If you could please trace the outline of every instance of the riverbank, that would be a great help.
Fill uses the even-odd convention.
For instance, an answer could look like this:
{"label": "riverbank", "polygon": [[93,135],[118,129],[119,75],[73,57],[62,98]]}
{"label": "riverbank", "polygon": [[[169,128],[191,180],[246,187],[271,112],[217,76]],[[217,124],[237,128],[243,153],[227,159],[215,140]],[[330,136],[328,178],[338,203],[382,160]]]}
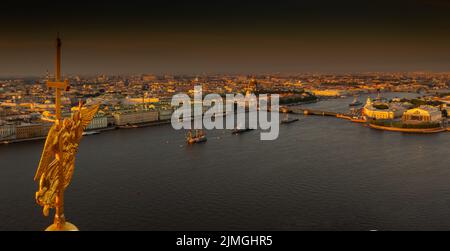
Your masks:
{"label": "riverbank", "polygon": [[157,121],[145,123],[135,124],[119,126],[116,126],[116,129],[128,129],[139,128],[155,126],[167,124],[171,123],[171,120],[164,120],[162,121]]}
{"label": "riverbank", "polygon": [[[126,126],[112,126],[105,128],[96,129],[85,131],[88,132],[93,132],[93,131],[101,133],[101,132],[105,132],[120,129],[126,129],[139,128],[155,126],[163,125],[171,123],[170,122],[170,120],[164,120],[162,121],[158,121],[147,123],[138,124]],[[45,140],[47,136],[43,137],[38,137],[22,139],[14,139],[4,140],[0,141],[0,144],[8,144],[25,142],[36,141]]]}
{"label": "riverbank", "polygon": [[8,144],[15,143],[26,142],[42,140],[46,139],[46,135],[45,137],[38,137],[22,139],[14,139],[1,141],[0,144]]}
{"label": "riverbank", "polygon": [[435,128],[426,128],[422,129],[416,128],[402,128],[392,127],[382,126],[371,124],[369,122],[369,127],[374,129],[381,130],[391,131],[395,132],[414,133],[426,134],[435,133],[445,132],[450,130],[449,128],[441,128],[443,127]]}

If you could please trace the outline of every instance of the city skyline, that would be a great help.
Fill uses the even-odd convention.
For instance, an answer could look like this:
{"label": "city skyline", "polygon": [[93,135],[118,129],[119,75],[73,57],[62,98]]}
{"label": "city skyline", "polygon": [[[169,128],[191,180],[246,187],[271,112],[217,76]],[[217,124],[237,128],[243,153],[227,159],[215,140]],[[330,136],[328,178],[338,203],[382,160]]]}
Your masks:
{"label": "city skyline", "polygon": [[365,3],[350,1],[312,3],[287,1],[276,4],[265,2],[250,2],[204,3],[200,1],[187,4],[182,2],[150,4],[131,1],[127,6],[114,1],[90,3],[76,5],[46,1],[32,4],[24,9],[16,3],[5,3],[0,29],[5,38],[0,43],[0,77],[42,75],[53,70],[53,39],[59,30],[65,41],[63,55],[67,63],[63,65],[63,74],[91,74],[162,73],[185,74],[220,73],[257,73],[348,72],[370,72],[419,71],[447,72],[450,67],[450,38],[448,31],[450,18],[445,13],[449,10],[450,5],[443,1],[412,1]]}

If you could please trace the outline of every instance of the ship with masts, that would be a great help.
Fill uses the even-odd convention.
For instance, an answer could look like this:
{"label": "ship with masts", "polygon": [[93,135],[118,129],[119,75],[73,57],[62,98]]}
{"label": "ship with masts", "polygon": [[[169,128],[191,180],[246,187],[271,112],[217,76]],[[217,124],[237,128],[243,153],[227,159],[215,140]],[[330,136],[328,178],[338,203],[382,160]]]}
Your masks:
{"label": "ship with masts", "polygon": [[187,135],[186,139],[188,144],[202,143],[207,141],[207,139],[206,135],[203,130],[190,130]]}

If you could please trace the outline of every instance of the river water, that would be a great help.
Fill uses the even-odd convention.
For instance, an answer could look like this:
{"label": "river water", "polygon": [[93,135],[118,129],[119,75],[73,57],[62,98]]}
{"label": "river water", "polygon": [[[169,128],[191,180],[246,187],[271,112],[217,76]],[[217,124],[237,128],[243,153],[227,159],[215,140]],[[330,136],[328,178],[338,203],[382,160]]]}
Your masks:
{"label": "river water", "polygon": [[[299,122],[280,125],[280,137],[274,141],[259,141],[259,130],[233,136],[228,130],[208,131],[208,143],[189,146],[185,144],[183,131],[176,131],[169,125],[106,132],[84,138],[79,151],[73,181],[66,193],[66,218],[83,230],[375,230],[450,230],[450,133],[418,135],[373,130],[362,125],[330,117],[298,115]],[[37,186],[33,179],[44,141],[0,145],[0,230],[41,230],[52,222],[52,218],[43,217],[41,207],[35,204],[34,196]],[[310,109],[347,110],[352,98],[329,100],[307,105]],[[399,95],[387,93],[387,98]]]}

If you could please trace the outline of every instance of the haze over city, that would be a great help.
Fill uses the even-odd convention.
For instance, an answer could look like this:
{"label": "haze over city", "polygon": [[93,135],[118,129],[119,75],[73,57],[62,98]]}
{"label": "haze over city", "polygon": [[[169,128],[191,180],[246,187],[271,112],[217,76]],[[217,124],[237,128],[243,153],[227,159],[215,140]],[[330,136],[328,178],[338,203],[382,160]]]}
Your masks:
{"label": "haze over city", "polygon": [[118,1],[79,1],[75,4],[59,1],[41,1],[27,4],[25,9],[21,3],[10,1],[3,3],[0,30],[3,38],[0,43],[0,77],[16,76],[43,75],[48,70],[52,72],[54,40],[55,34],[59,31],[64,40],[63,62],[63,73],[67,74],[182,73],[192,74],[211,73],[262,73],[335,72],[400,71],[423,71],[446,72],[450,67],[449,4],[445,1],[398,1],[394,3],[387,1],[368,2],[346,1],[287,1],[276,3],[265,1],[231,1],[215,2],[193,1],[172,1],[168,3],[158,3],[128,0],[126,6]]}

